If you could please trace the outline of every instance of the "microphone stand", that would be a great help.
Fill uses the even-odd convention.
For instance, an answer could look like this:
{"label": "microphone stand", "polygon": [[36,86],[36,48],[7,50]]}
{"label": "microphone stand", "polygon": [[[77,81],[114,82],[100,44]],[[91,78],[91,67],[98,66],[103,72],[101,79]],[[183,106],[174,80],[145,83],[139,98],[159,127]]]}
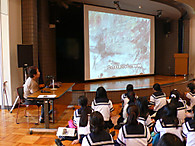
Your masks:
{"label": "microphone stand", "polygon": [[55,85],[54,78],[53,76],[52,81],[53,88],[49,89],[52,90],[57,90],[57,88],[55,88]]}

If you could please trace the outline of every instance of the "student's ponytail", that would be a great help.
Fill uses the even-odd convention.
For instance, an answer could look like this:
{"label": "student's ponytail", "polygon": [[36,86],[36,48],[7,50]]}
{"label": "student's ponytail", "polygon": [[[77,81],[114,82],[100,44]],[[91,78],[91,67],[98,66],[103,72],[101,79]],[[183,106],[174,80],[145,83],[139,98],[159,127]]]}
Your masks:
{"label": "student's ponytail", "polygon": [[178,89],[173,89],[170,93],[169,99],[170,98],[171,99],[171,103],[176,104],[174,105],[178,106],[178,102],[180,97],[180,93],[176,90]]}
{"label": "student's ponytail", "polygon": [[127,124],[130,125],[137,125],[138,123],[137,118],[139,114],[138,107],[135,105],[130,105],[127,109],[128,116],[127,120]]}
{"label": "student's ponytail", "polygon": [[78,102],[81,107],[81,116],[79,121],[79,125],[80,127],[84,127],[87,126],[88,122],[88,114],[92,113],[91,112],[91,110],[88,106],[87,108],[88,99],[84,96],[80,96],[78,100]]}
{"label": "student's ponytail", "polygon": [[83,127],[87,126],[88,122],[88,108],[86,107],[82,107],[81,115],[79,123],[80,128],[81,127]]}
{"label": "student's ponytail", "polygon": [[129,100],[128,104],[131,105],[135,105],[135,95],[134,91],[131,91],[127,93],[127,96]]}

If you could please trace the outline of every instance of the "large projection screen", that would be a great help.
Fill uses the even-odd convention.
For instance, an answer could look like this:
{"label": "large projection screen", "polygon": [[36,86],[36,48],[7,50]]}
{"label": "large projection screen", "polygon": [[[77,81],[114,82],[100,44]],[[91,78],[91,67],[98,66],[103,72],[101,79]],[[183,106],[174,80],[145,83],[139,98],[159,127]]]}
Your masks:
{"label": "large projection screen", "polygon": [[93,6],[85,5],[84,8],[84,28],[85,60],[85,80],[91,80],[113,78],[130,76],[147,75],[154,74],[154,23],[154,16],[141,14],[130,12],[112,9]]}

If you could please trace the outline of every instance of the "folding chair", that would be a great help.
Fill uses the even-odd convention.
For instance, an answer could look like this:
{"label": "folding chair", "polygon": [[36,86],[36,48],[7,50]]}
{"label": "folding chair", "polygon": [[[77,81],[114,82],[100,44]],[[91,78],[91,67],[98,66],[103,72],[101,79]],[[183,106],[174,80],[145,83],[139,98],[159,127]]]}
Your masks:
{"label": "folding chair", "polygon": [[34,104],[30,104],[27,102],[25,102],[25,98],[23,96],[23,87],[18,87],[17,90],[18,97],[17,98],[19,97],[19,102],[17,114],[16,119],[16,123],[19,124],[18,122],[18,118],[19,110],[20,106],[24,105],[26,108],[24,112],[25,112],[24,116],[27,117],[37,117],[35,116],[27,116],[26,114],[27,106],[34,105],[36,105],[38,108],[38,114],[37,119],[38,119],[37,123],[34,124],[39,124],[39,108],[40,104],[38,104],[35,102]]}

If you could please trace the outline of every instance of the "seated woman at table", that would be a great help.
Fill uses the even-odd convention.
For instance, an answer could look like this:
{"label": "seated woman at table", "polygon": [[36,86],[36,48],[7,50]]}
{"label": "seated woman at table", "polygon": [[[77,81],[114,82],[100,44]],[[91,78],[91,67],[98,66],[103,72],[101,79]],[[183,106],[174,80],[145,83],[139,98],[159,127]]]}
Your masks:
{"label": "seated woman at table", "polygon": [[[42,105],[41,113],[40,122],[43,123],[44,121],[44,108],[43,104],[44,105],[42,100],[38,100],[28,99],[27,98],[29,95],[34,93],[39,90],[39,83],[38,85],[37,81],[40,76],[40,73],[37,67],[33,66],[32,66],[28,68],[28,74],[29,76],[24,85],[23,84],[24,89],[24,93],[25,103],[29,104],[30,105]],[[51,111],[50,112],[51,114]]]}

